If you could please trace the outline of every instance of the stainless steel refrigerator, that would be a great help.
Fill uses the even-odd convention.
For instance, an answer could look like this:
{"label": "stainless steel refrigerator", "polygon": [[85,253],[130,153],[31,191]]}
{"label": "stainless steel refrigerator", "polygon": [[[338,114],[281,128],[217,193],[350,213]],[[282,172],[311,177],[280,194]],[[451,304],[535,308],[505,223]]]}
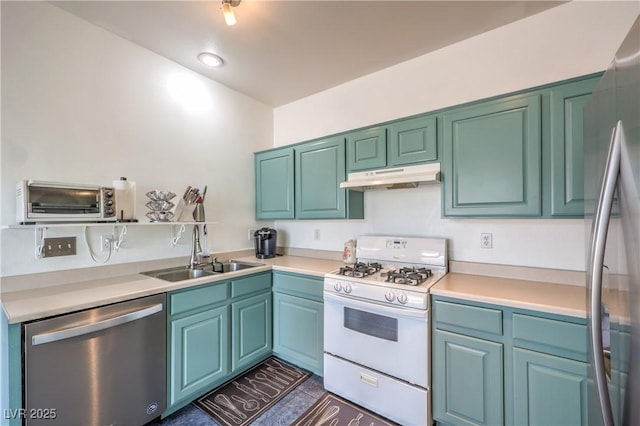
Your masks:
{"label": "stainless steel refrigerator", "polygon": [[623,425],[640,424],[640,155],[640,19],[638,17],[610,65],[584,109],[585,225],[590,236],[587,246],[587,274],[590,346],[590,380],[586,392],[588,399],[587,425]]}

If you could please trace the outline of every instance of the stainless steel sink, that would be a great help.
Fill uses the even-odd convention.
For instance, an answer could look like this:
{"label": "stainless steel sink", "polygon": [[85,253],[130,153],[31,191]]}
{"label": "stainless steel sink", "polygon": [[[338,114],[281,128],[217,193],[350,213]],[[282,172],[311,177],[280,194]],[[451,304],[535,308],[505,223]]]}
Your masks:
{"label": "stainless steel sink", "polygon": [[214,271],[212,265],[208,264],[202,267],[207,270],[198,268],[192,269],[184,266],[164,269],[141,272],[141,274],[171,282],[176,282],[209,276],[219,275],[220,273],[224,273],[238,271],[261,266],[265,264],[238,261],[232,260],[228,260],[223,262],[216,262]]}
{"label": "stainless steel sink", "polygon": [[232,260],[228,260],[223,262],[219,262],[215,264],[215,271],[224,273],[237,271],[257,267],[265,265],[257,263],[244,262]]}
{"label": "stainless steel sink", "polygon": [[185,267],[181,267],[177,268],[173,268],[143,272],[140,274],[172,282],[176,282],[208,276],[216,275],[216,273],[210,271],[206,271],[202,269],[192,269]]}

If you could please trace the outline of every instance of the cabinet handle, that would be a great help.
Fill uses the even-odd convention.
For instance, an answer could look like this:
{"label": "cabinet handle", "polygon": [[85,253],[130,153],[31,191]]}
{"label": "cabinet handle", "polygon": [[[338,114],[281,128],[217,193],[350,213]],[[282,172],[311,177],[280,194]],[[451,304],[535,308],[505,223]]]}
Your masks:
{"label": "cabinet handle", "polygon": [[157,304],[141,310],[118,316],[105,320],[48,333],[39,334],[32,337],[32,346],[58,341],[92,333],[127,323],[146,317],[163,310],[163,304]]}
{"label": "cabinet handle", "polygon": [[611,403],[609,397],[608,386],[605,369],[602,326],[602,279],[607,236],[617,180],[620,168],[621,140],[623,133],[622,121],[618,121],[612,132],[604,173],[602,185],[599,196],[592,228],[589,261],[588,276],[590,293],[591,339],[591,351],[598,396],[605,426],[614,426]]}

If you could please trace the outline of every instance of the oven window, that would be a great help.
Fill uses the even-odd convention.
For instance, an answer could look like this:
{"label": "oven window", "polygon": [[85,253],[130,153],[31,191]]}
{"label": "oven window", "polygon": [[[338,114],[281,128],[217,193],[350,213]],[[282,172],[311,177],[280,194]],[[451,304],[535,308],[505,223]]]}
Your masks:
{"label": "oven window", "polygon": [[398,320],[396,319],[351,308],[344,307],[344,327],[365,334],[375,337],[391,341],[398,342]]}

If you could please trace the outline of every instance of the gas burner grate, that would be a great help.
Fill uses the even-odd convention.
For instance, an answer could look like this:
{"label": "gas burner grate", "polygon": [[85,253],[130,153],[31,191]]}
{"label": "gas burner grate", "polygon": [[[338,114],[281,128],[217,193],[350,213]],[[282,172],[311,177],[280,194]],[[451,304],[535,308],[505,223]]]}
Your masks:
{"label": "gas burner grate", "polygon": [[359,262],[351,266],[341,267],[338,272],[338,275],[353,277],[362,278],[373,275],[377,272],[382,269],[382,265],[376,262],[372,263],[367,263]]}
{"label": "gas burner grate", "polygon": [[433,275],[432,270],[424,268],[407,267],[403,267],[398,270],[390,271],[386,274],[387,277],[385,281],[398,284],[414,285],[413,286],[420,284]]}

